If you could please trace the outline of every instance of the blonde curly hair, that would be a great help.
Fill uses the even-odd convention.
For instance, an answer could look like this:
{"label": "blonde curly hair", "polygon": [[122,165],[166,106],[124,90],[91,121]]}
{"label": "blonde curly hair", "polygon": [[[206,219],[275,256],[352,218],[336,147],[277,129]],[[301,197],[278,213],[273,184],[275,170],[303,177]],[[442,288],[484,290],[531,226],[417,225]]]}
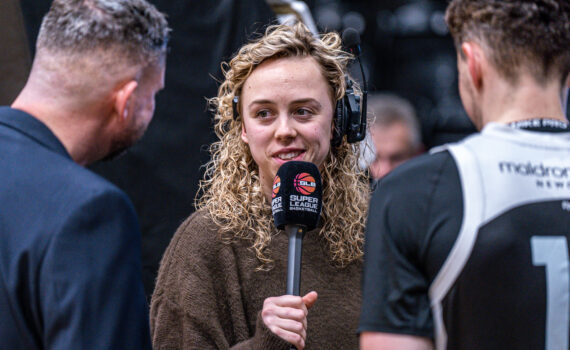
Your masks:
{"label": "blonde curly hair", "polygon": [[[262,191],[258,167],[252,157],[249,147],[241,138],[242,123],[241,118],[234,118],[232,101],[235,96],[239,96],[245,82],[255,68],[268,59],[299,56],[312,57],[318,62],[336,100],[341,99],[345,93],[345,76],[346,67],[352,56],[341,49],[341,39],[337,33],[328,33],[319,38],[315,37],[301,22],[293,26],[275,25],[268,27],[264,36],[242,47],[229,64],[221,63],[225,79],[219,88],[217,97],[209,99],[215,116],[215,132],[219,139],[210,146],[211,160],[206,165],[205,179],[201,181],[196,203],[198,209],[205,208],[219,229],[222,239],[228,243],[236,239],[251,240],[251,247],[260,263],[259,269],[270,269],[273,263],[268,247],[273,235],[278,232],[274,226],[270,206]],[[331,259],[335,264],[341,267],[361,258],[369,193],[367,177],[358,167],[359,145],[349,145],[344,138],[342,144],[329,152],[322,168],[323,196],[323,208],[320,221],[319,234],[328,245]]]}

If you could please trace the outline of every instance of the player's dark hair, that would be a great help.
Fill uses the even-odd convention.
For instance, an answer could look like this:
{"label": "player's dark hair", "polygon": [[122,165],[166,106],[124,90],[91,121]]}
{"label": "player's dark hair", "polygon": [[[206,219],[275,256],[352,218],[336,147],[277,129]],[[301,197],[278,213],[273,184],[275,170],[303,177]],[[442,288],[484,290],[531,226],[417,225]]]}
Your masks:
{"label": "player's dark hair", "polygon": [[516,81],[518,69],[522,66],[529,70],[537,81],[543,83],[553,77],[559,76],[563,85],[570,71],[570,1],[566,0],[452,0],[446,12],[446,20],[458,51],[462,43],[471,40],[475,40],[485,48],[492,61],[499,71],[509,80]]}

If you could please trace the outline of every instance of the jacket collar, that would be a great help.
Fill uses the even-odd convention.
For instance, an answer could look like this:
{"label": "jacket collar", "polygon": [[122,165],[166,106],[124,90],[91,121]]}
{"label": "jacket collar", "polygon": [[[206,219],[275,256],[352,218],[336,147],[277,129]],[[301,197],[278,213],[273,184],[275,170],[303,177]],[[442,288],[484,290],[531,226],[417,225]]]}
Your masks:
{"label": "jacket collar", "polygon": [[18,131],[43,146],[55,152],[65,156],[71,159],[71,157],[63,145],[48,127],[36,118],[26,112],[8,107],[0,107],[0,125],[3,125]]}

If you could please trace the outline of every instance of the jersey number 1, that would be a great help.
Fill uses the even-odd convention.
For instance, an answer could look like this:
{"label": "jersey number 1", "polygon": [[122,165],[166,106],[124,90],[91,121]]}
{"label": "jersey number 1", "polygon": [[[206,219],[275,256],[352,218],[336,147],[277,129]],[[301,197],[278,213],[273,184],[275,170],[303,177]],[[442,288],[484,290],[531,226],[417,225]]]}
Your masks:
{"label": "jersey number 1", "polygon": [[531,236],[532,263],[536,266],[545,266],[547,298],[546,327],[546,331],[545,350],[569,349],[570,287],[570,262],[568,252],[568,244],[565,236]]}

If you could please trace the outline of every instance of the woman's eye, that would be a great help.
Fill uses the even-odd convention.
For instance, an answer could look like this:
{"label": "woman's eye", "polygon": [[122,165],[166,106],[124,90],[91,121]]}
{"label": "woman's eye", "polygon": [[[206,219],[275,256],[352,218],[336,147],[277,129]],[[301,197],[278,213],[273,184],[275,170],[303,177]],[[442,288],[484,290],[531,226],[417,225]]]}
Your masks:
{"label": "woman's eye", "polygon": [[299,108],[298,110],[297,108],[296,114],[302,116],[307,116],[312,114],[312,113],[309,109],[303,108]]}
{"label": "woman's eye", "polygon": [[256,112],[255,116],[259,118],[266,118],[270,116],[270,111],[268,110],[261,110],[257,112]]}

